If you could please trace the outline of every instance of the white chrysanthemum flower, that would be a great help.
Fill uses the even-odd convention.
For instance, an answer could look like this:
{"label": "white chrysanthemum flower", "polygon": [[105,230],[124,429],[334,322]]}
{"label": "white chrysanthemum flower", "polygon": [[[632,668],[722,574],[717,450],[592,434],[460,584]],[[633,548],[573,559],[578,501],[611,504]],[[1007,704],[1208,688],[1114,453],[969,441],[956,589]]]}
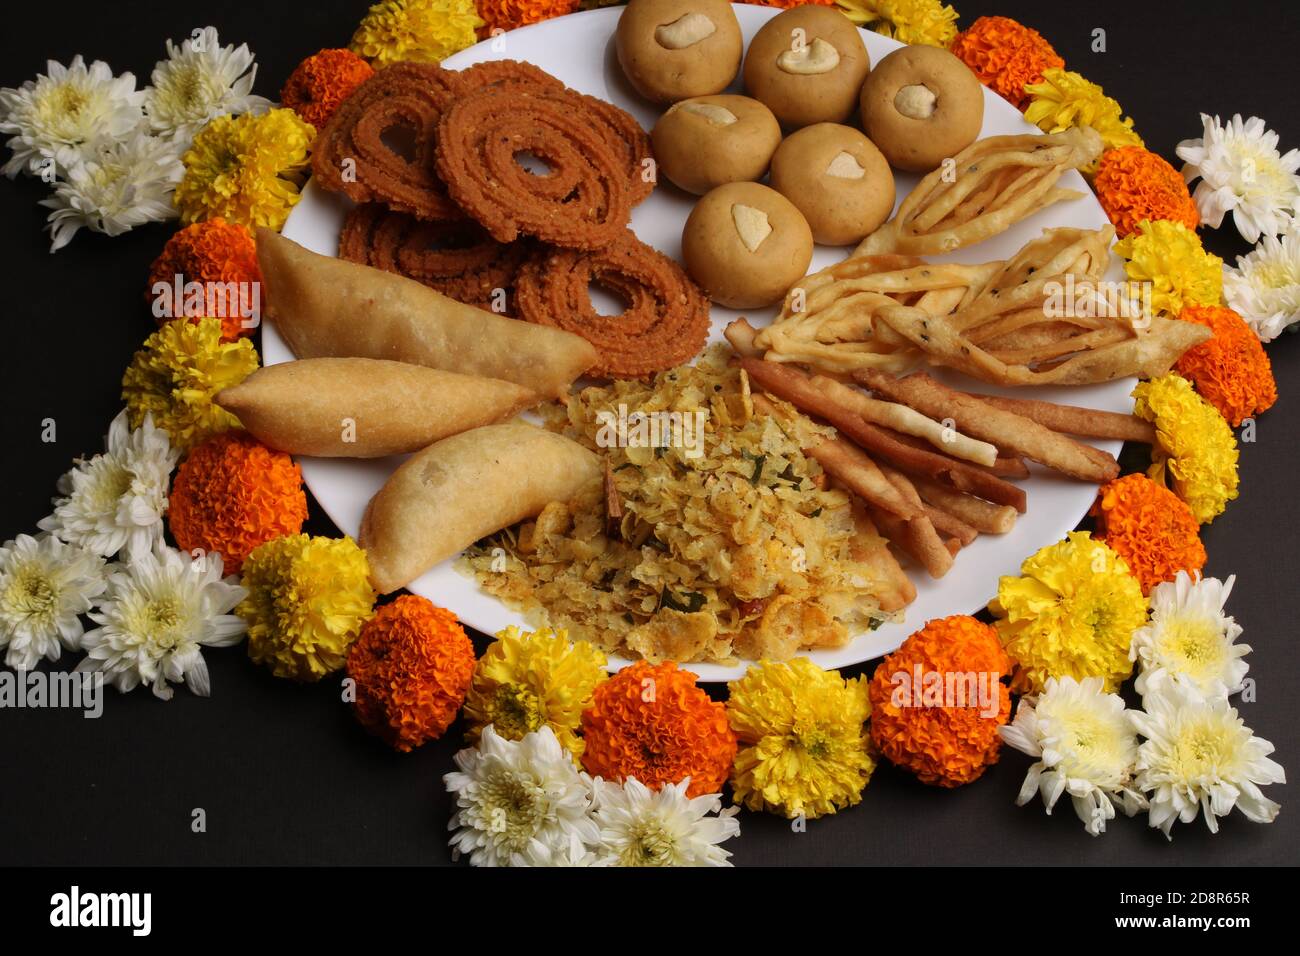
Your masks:
{"label": "white chrysanthemum flower", "polygon": [[1240,692],[1249,666],[1241,658],[1252,650],[1249,646],[1234,643],[1243,630],[1233,617],[1222,612],[1236,578],[1231,575],[1225,583],[1214,578],[1195,578],[1180,570],[1174,581],[1161,583],[1153,589],[1150,597],[1152,609],[1150,623],[1134,632],[1129,658],[1140,664],[1135,688],[1143,697],[1173,677],[1188,680],[1207,696],[1227,696]]}
{"label": "white chrysanthemum flower", "polygon": [[1039,791],[1049,816],[1061,795],[1069,793],[1076,813],[1092,836],[1105,832],[1107,822],[1115,817],[1117,806],[1130,816],[1146,806],[1145,800],[1133,787],[1133,775],[1139,746],[1130,715],[1119,695],[1103,692],[1103,678],[1093,676],[1080,681],[1068,677],[1048,679],[1042,694],[1020,699],[1013,724],[998,728],[1004,743],[1039,760],[1030,767],[1016,802],[1023,806]]}
{"label": "white chrysanthemum flower", "polygon": [[77,665],[76,672],[102,672],[106,680],[125,694],[142,683],[149,685],[156,697],[167,701],[174,695],[170,683],[185,682],[196,696],[210,696],[209,673],[201,652],[202,647],[225,647],[237,644],[246,630],[246,623],[231,611],[248,593],[233,576],[224,579],[222,557],[213,553],[196,559],[159,542],[150,552],[109,568],[107,593],[90,618],[101,626],[85,633],[81,643],[88,656]]}
{"label": "white chrysanthemum flower", "polygon": [[14,153],[2,171],[12,179],[20,170],[32,175],[40,174],[44,162],[53,159],[59,177],[83,160],[92,159],[98,146],[127,136],[143,123],[142,108],[144,93],[135,89],[136,78],[129,72],[115,78],[106,62],[94,61],[88,69],[79,54],[66,67],[53,60],[47,62],[47,73],[16,88],[0,88],[0,132],[14,135],[6,143]]}
{"label": "white chrysanthemum flower", "polygon": [[703,795],[692,798],[686,796],[690,778],[654,791],[634,778],[629,778],[621,785],[597,778],[594,782],[595,818],[600,830],[595,866],[643,867],[729,866],[730,853],[719,846],[721,842],[739,835],[738,807],[723,810],[720,794]]}
{"label": "white chrysanthemum flower", "polygon": [[140,428],[133,431],[128,428],[127,413],[124,409],[110,425],[105,452],[88,460],[78,459],[71,470],[59,479],[58,490],[63,497],[54,498],[54,512],[39,522],[38,527],[73,545],[105,557],[112,557],[125,548],[131,559],[148,553],[155,543],[162,540],[170,474],[180,455],[171,445],[166,431],[155,428],[148,413]]}
{"label": "white chrysanthemum flower", "polygon": [[1223,294],[1228,306],[1241,315],[1263,342],[1272,341],[1288,326],[1300,321],[1300,236],[1294,221],[1282,237],[1265,236],[1251,253],[1238,257],[1236,267],[1225,266],[1223,272]]}
{"label": "white chrysanthemum flower", "polygon": [[484,729],[478,748],[463,749],[454,756],[458,770],[444,775],[445,787],[455,796],[457,809],[449,823],[454,860],[464,852],[474,866],[554,865],[574,858],[573,840],[586,847],[596,844],[600,833],[591,816],[591,779],[575,768],[571,755],[560,745],[549,725],[512,742],[501,738],[490,725]]}
{"label": "white chrysanthemum flower", "polygon": [[53,195],[39,204],[53,210],[46,221],[51,235],[51,253],[67,245],[81,227],[114,237],[144,223],[176,218],[177,211],[172,201],[174,189],[184,175],[184,167],[175,144],[137,129],[130,137],[98,147],[93,157],[69,169],[65,178],[56,184]]}
{"label": "white chrysanthemum flower", "polygon": [[93,602],[105,589],[104,560],[98,556],[67,544],[50,535],[32,536],[21,534],[0,547],[0,647],[8,647],[4,663],[15,670],[24,671],[32,669],[40,658],[56,661],[64,648],[76,650],[84,630],[79,615],[89,612]]}
{"label": "white chrysanthemum flower", "polygon": [[144,108],[153,129],[187,144],[204,124],[218,115],[265,111],[272,105],[268,99],[251,93],[257,70],[253,55],[246,44],[221,46],[215,26],[196,30],[178,47],[169,39],[166,44],[167,58],[158,62],[151,75],[151,85],[145,89]]}
{"label": "white chrysanthemum flower", "polygon": [[1281,807],[1263,795],[1259,785],[1286,782],[1284,768],[1267,756],[1275,750],[1271,743],[1255,736],[1224,697],[1207,697],[1193,684],[1183,680],[1169,680],[1143,698],[1144,711],[1133,712],[1132,720],[1139,734],[1147,739],[1139,745],[1137,786],[1146,793],[1150,803],[1149,822],[1170,838],[1174,821],[1191,823],[1203,809],[1209,831],[1218,832],[1217,820],[1238,807],[1252,822],[1271,823]]}
{"label": "white chrysanthemum flower", "polygon": [[1176,148],[1177,155],[1186,162],[1182,171],[1188,183],[1200,178],[1193,196],[1203,223],[1218,229],[1226,212],[1233,212],[1233,221],[1241,235],[1250,243],[1256,243],[1262,235],[1279,235],[1300,206],[1300,150],[1293,149],[1283,156],[1279,154],[1277,133],[1267,129],[1262,119],[1255,116],[1243,122],[1239,113],[1223,126],[1218,117],[1201,114],[1203,138],[1181,141]]}

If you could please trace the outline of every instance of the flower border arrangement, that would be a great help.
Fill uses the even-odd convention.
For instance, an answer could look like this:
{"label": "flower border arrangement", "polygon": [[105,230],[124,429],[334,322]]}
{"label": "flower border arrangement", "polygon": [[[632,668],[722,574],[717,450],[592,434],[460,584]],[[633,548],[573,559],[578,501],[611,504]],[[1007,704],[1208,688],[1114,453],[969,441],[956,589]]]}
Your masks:
{"label": "flower border arrangement", "polygon": [[[523,4],[494,0],[383,0],[369,10],[347,47],[311,54],[288,77],[277,105],[252,93],[257,67],[247,46],[222,45],[212,26],[166,48],[147,85],[79,56],[0,96],[0,132],[9,135],[6,176],[33,175],[49,183],[51,252],[66,246],[81,229],[115,235],[146,222],[178,218],[182,224],[150,270],[148,298],[160,320],[122,378],[123,404],[100,454],[73,463],[36,535],[20,534],[0,547],[0,650],[18,672],[81,651],[77,672],[99,672],[122,693],[144,684],[166,701],[178,683],[205,697],[212,690],[202,651],[246,641],[249,657],[283,679],[312,682],[346,669],[356,719],[387,745],[405,752],[446,733],[462,715],[466,742],[444,784],[453,797],[451,852],[479,865],[727,865],[740,809],[810,819],[855,806],[882,759],[941,788],[970,784],[1009,747],[1033,758],[1017,803],[1039,794],[1048,814],[1066,794],[1087,833],[1098,836],[1121,811],[1165,833],[1202,815],[1211,832],[1236,807],[1252,822],[1271,822],[1280,808],[1260,788],[1286,776],[1231,703],[1249,684],[1241,626],[1224,610],[1234,582],[1200,576],[1207,557],[1198,532],[1238,495],[1236,436],[1277,399],[1264,344],[1300,321],[1300,149],[1284,154],[1261,118],[1200,116],[1200,135],[1177,145],[1181,171],[1147,148],[1118,103],[1067,65],[1041,34],[1006,17],[982,17],[959,32],[956,11],[938,0],[832,0],[852,21],[900,41],[948,47],[989,87],[1047,133],[1085,124],[1099,130],[1107,148],[1090,176],[1130,278],[1151,283],[1153,308],[1214,331],[1171,372],[1135,388],[1135,412],[1156,427],[1152,466],[1101,487],[1092,526],[1042,549],[998,585],[989,624],[965,615],[927,622],[868,676],[848,680],[805,659],[756,663],[716,702],[674,663],[632,665],[610,678],[602,652],[559,631],[502,631],[480,657],[453,614],[408,594],[376,608],[365,553],[350,539],[302,535],[307,500],[297,464],[249,436],[211,398],[258,368],[246,301],[224,314],[202,300],[160,311],[157,302],[189,280],[258,283],[253,228],[280,228],[298,200],[314,131],[365,78],[404,58],[436,62],[488,35],[606,1]],[[1220,228],[1226,215],[1255,250],[1228,267],[1202,248],[1198,228]],[[1131,710],[1118,692],[1130,679],[1142,706]],[[990,675],[987,686],[961,683],[971,675]]]}

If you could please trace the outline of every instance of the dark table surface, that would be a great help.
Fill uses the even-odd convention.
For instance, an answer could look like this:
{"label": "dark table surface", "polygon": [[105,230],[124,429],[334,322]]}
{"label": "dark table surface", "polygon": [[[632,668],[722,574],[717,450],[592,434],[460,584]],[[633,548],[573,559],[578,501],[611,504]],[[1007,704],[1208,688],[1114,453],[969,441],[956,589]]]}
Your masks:
{"label": "dark table surface", "polygon": [[[449,806],[441,781],[459,744],[458,730],[410,755],[398,755],[364,734],[340,699],[337,679],[306,687],[282,681],[250,663],[241,648],[206,651],[214,695],[203,700],[180,688],[169,704],[142,690],[123,696],[107,688],[103,717],[88,721],[72,710],[0,710],[0,863],[51,864],[445,864]],[[0,182],[0,264],[9,341],[0,348],[0,453],[3,457],[0,539],[29,531],[48,510],[56,479],[78,454],[97,452],[119,402],[119,377],[154,323],[142,299],[148,267],[175,225],[153,225],[116,238],[80,233],[66,250],[48,255],[39,181]],[[1007,750],[976,784],[954,791],[929,788],[887,765],[879,768],[860,805],[794,833],[784,819],[744,812],[741,837],[729,843],[738,864],[1260,865],[1298,862],[1298,811],[1286,785],[1268,788],[1284,809],[1273,826],[1253,825],[1236,812],[1213,838],[1201,823],[1177,827],[1172,845],[1142,820],[1117,820],[1103,838],[1088,838],[1065,800],[1054,817],[1013,803],[1029,759]],[[983,13],[1012,16],[1042,31],[1074,69],[1104,86],[1133,117],[1148,146],[1172,160],[1176,142],[1200,135],[1199,113],[1260,115],[1281,134],[1283,150],[1300,145],[1300,101],[1290,56],[1300,44],[1300,25],[1287,4],[1240,2],[1199,13],[1189,5],[1106,0],[1084,4],[967,0],[956,3],[963,27]],[[1260,421],[1257,442],[1242,448],[1242,495],[1204,534],[1211,576],[1239,576],[1228,608],[1244,627],[1258,700],[1239,705],[1248,724],[1278,747],[1275,757],[1296,774],[1300,673],[1293,599],[1300,563],[1294,537],[1300,527],[1295,475],[1300,462],[1292,416],[1300,413],[1300,336],[1287,336],[1270,346],[1281,399]],[[215,24],[224,43],[247,42],[258,57],[257,92],[272,98],[297,61],[323,47],[346,45],[366,0],[317,0],[311,4],[207,2],[66,3],[51,18],[0,32],[0,86],[16,86],[44,69],[46,57],[66,62],[77,52],[135,73],[142,87],[167,38],[184,38],[196,26]],[[1249,251],[1228,223],[1205,243],[1225,258]],[[337,533],[314,505],[308,531]],[[57,422],[57,443],[40,440],[45,418]],[[206,811],[207,833],[190,830],[195,808]],[[1096,29],[1105,30],[1106,51],[1091,52]]]}

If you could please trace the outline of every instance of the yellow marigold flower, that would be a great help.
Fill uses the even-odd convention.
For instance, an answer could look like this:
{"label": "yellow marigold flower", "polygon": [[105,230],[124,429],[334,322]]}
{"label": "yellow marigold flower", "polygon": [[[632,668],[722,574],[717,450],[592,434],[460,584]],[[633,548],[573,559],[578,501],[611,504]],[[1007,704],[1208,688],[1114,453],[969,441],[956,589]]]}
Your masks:
{"label": "yellow marigold flower", "polygon": [[1124,117],[1119,103],[1104,94],[1102,87],[1087,80],[1076,72],[1057,68],[1043,70],[1043,81],[1025,86],[1029,101],[1024,117],[1047,133],[1058,133],[1075,126],[1091,126],[1099,132],[1106,148],[1145,145],[1133,128],[1132,118]]}
{"label": "yellow marigold flower", "polygon": [[565,631],[546,628],[527,634],[512,626],[498,633],[475,667],[464,710],[467,742],[476,745],[484,728],[490,724],[502,738],[516,741],[546,725],[551,727],[559,741],[576,759],[581,757],[585,745],[578,732],[582,712],[591,704],[593,690],[607,678],[605,653],[585,641],[570,642]]}
{"label": "yellow marigold flower", "polygon": [[369,567],[365,552],[349,537],[338,539],[297,534],[277,538],[254,549],[244,562],[241,583],[250,593],[234,610],[248,625],[248,653],[253,662],[267,665],[277,677],[312,682],[345,666],[348,651],[372,613],[375,594],[369,583]]}
{"label": "yellow marigold flower", "polygon": [[149,412],[155,425],[168,431],[173,447],[186,451],[215,434],[240,425],[236,417],[213,402],[213,397],[224,388],[237,385],[259,367],[259,357],[250,339],[242,338],[229,342],[222,342],[223,324],[219,318],[205,318],[196,321],[182,318],[168,322],[147,338],[142,349],[136,353],[122,380],[122,398],[127,407],[132,428],[139,428]]}
{"label": "yellow marigold flower", "polygon": [[947,48],[957,34],[956,20],[958,15],[954,8],[937,0],[836,0],[837,4],[849,19],[874,31],[907,44],[923,44]]}
{"label": "yellow marigold flower", "polygon": [[1188,381],[1176,373],[1170,372],[1158,378],[1139,383],[1134,390],[1134,414],[1154,423],[1157,433],[1157,445],[1153,450],[1153,463],[1148,473],[1153,480],[1166,484],[1185,501],[1198,521],[1207,524],[1224,511],[1226,504],[1238,496],[1238,447],[1230,427],[1221,414],[1194,390]]}
{"label": "yellow marigold flower", "polygon": [[1125,272],[1130,279],[1152,283],[1152,311],[1175,316],[1188,304],[1218,305],[1221,299],[1223,260],[1204,250],[1197,234],[1182,223],[1166,220],[1143,220],[1137,224],[1137,230],[1116,243],[1115,252],[1126,259]]}
{"label": "yellow marigold flower", "polygon": [[384,0],[370,7],[353,36],[350,45],[352,51],[366,58],[378,69],[399,61],[436,62],[472,45],[477,41],[476,30],[486,24],[477,14],[473,0]]}
{"label": "yellow marigold flower", "polygon": [[279,231],[300,196],[299,192],[315,130],[291,109],[273,109],[261,115],[220,116],[210,121],[195,137],[191,147],[182,158],[186,172],[173,197],[183,225],[217,217],[252,228],[262,225]]}
{"label": "yellow marigold flower", "polygon": [[1011,688],[1020,694],[1044,691],[1048,677],[1103,678],[1106,691],[1113,692],[1131,675],[1133,663],[1128,656],[1133,632],[1146,622],[1148,605],[1139,583],[1123,559],[1108,546],[1091,538],[1088,532],[1070,532],[1066,540],[1045,547],[1022,563],[1021,576],[1002,576],[997,597],[988,607],[998,620],[994,623],[1008,654],[1016,664]]}
{"label": "yellow marigold flower", "polygon": [[815,818],[858,803],[876,765],[868,751],[867,722],[870,712],[866,678],[844,680],[837,672],[824,670],[803,657],[783,662],[761,662],[750,667],[743,678],[729,683],[728,720],[740,743],[730,779],[736,801],[753,810],[765,810],[792,818],[802,815]]}

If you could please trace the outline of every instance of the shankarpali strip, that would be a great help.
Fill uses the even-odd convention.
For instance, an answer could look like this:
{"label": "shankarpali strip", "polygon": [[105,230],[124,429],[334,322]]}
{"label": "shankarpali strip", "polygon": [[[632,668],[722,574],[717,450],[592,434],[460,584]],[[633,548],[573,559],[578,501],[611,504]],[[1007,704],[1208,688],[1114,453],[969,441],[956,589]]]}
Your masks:
{"label": "shankarpali strip", "polygon": [[576,334],[522,322],[459,303],[412,280],[363,265],[314,253],[266,228],[258,230],[257,249],[266,295],[266,314],[298,358],[358,357],[394,360],[514,382],[547,398],[563,396],[572,382],[599,360],[594,347]]}
{"label": "shankarpali strip", "polygon": [[1084,437],[1130,441],[1154,445],[1156,434],[1154,425],[1130,414],[1104,411],[1034,399],[997,396],[975,395],[975,397],[992,406],[1024,416],[1054,431]]}
{"label": "shankarpali strip", "polygon": [[940,509],[978,532],[1000,534],[1009,532],[1015,524],[1017,514],[1014,508],[993,504],[976,497],[955,490],[941,482],[924,476],[913,476],[913,482],[923,501],[935,508]]}
{"label": "shankarpali strip", "polygon": [[823,418],[851,440],[875,456],[885,458],[905,471],[944,478],[959,490],[970,492],[1000,504],[1009,504],[1022,513],[1027,505],[1025,491],[1000,479],[981,467],[934,452],[926,451],[900,441],[881,428],[865,421],[827,398],[810,384],[808,376],[793,367],[758,359],[740,358],[736,360],[755,383],[806,412]]}
{"label": "shankarpali strip", "polygon": [[902,401],[928,414],[950,418],[964,431],[994,443],[1000,448],[1039,462],[1062,473],[1082,480],[1103,482],[1118,476],[1119,469],[1114,457],[1102,451],[1059,434],[1023,416],[997,408],[969,395],[948,388],[921,371],[900,379],[869,370],[858,372],[859,380],[878,393],[897,401]]}
{"label": "shankarpali strip", "polygon": [[417,451],[443,438],[473,428],[502,421],[541,401],[539,395],[517,384],[399,362],[362,358],[320,358],[300,360],[261,368],[239,384],[217,393],[216,403],[236,415],[243,427],[265,444],[288,453],[322,457],[372,458]]}
{"label": "shankarpali strip", "polygon": [[599,455],[563,436],[529,424],[508,423],[480,427],[443,439],[409,458],[397,469],[369,503],[362,522],[358,543],[368,552],[373,587],[382,594],[398,589],[479,539],[538,513],[552,501],[570,501],[603,477]]}
{"label": "shankarpali strip", "polygon": [[994,445],[965,436],[956,430],[926,416],[904,404],[873,399],[857,389],[823,375],[813,375],[811,384],[867,421],[922,439],[950,456],[990,467],[996,463],[998,449]]}

